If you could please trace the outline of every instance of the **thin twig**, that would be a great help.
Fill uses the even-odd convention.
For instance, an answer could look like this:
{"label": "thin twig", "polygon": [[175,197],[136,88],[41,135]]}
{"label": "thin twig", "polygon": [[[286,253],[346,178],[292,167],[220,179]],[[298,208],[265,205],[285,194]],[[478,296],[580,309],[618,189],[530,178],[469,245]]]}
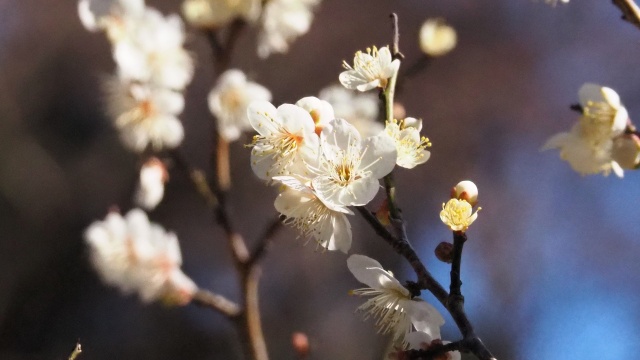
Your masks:
{"label": "thin twig", "polygon": [[216,294],[206,290],[199,289],[194,295],[192,301],[194,304],[212,309],[219,312],[229,318],[235,318],[239,316],[242,312],[242,311],[239,305],[221,295]]}
{"label": "thin twig", "polygon": [[622,14],[622,19],[639,28],[640,28],[640,9],[636,3],[632,0],[612,0],[613,4],[618,7],[621,11],[623,15]]}
{"label": "thin twig", "polygon": [[196,190],[204,199],[208,206],[215,208],[219,202],[215,193],[208,184],[205,173],[201,170],[191,165],[189,162],[179,149],[175,149],[168,152],[178,169],[180,170],[190,179]]}
{"label": "thin twig", "polygon": [[264,232],[257,242],[257,245],[251,254],[248,261],[248,266],[253,266],[259,262],[263,258],[271,244],[274,238],[278,231],[282,228],[283,220],[280,215],[272,220],[266,228]]}
{"label": "thin twig", "polygon": [[76,360],[78,356],[82,353],[81,345],[78,341],[73,351],[70,355],[68,359],[69,360]]}

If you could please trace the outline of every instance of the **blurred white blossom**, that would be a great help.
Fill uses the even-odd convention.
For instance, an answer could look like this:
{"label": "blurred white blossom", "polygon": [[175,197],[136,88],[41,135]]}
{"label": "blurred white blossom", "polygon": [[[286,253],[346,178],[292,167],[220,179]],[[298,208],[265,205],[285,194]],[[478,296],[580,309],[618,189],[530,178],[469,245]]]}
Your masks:
{"label": "blurred white blossom", "polygon": [[440,328],[444,323],[444,319],[435,307],[421,299],[412,297],[409,291],[395,278],[391,272],[384,270],[379,262],[366,256],[360,255],[351,255],[347,261],[348,268],[357,279],[369,287],[351,291],[351,294],[372,297],[357,309],[365,313],[365,319],[372,315],[376,320],[376,325],[382,334],[391,333],[394,341],[400,342],[405,346],[409,345],[407,337],[414,329],[427,334],[432,338],[440,338]]}
{"label": "blurred white blossom", "polygon": [[118,67],[118,74],[123,81],[134,81],[148,83],[158,87],[164,87],[176,90],[183,90],[191,80],[193,73],[193,62],[183,45],[185,37],[182,20],[176,14],[165,17],[155,9],[147,8],[141,16],[134,18],[129,18],[125,21],[130,21],[134,24],[127,27],[128,32],[125,36],[114,44],[114,57]]}
{"label": "blurred white blossom", "polygon": [[269,0],[265,6],[262,17],[262,27],[258,37],[258,54],[261,58],[265,58],[274,53],[283,53],[288,51],[289,45],[298,37],[308,32],[313,18],[313,9],[321,0]]}
{"label": "blurred white blossom", "polygon": [[110,212],[104,221],[97,221],[90,225],[85,234],[85,239],[90,248],[93,265],[103,280],[108,284],[117,287],[125,293],[137,293],[144,302],[149,302],[157,300],[183,305],[189,302],[198,289],[191,279],[184,274],[180,268],[182,261],[178,240],[175,234],[166,232],[161,226],[149,222],[147,215],[141,209],[133,209],[124,218],[117,212]]}
{"label": "blurred white blossom", "polygon": [[421,27],[419,34],[419,42],[421,50],[428,56],[435,57],[444,55],[452,50],[456,46],[457,40],[456,32],[454,28],[446,24],[443,19],[427,19]]}
{"label": "blurred white blossom", "polygon": [[260,15],[262,8],[262,0],[185,0],[182,5],[182,11],[188,23],[196,27],[207,28],[218,28],[226,25],[235,19],[240,18],[249,22],[254,22]]}
{"label": "blurred white blossom", "polygon": [[131,24],[127,19],[140,17],[143,13],[145,8],[144,0],[78,0],[78,12],[80,20],[87,30],[94,32],[97,31],[106,31],[108,36],[111,41],[116,41],[123,36],[126,31],[125,26]]}
{"label": "blurred white blossom", "polygon": [[257,100],[267,101],[271,101],[271,94],[269,90],[261,85],[247,80],[246,76],[242,71],[235,69],[230,69],[219,76],[216,86],[209,92],[208,101],[210,111],[216,116],[218,131],[221,136],[229,142],[237,140],[243,131],[249,130],[252,128],[247,115],[247,110],[250,103]]}
{"label": "blurred white blossom", "polygon": [[356,127],[356,128],[363,137],[367,137],[380,134],[384,129],[384,125],[378,120],[379,110],[379,98],[373,94],[367,93],[353,92],[340,85],[332,85],[321,90],[319,94],[319,98],[328,102],[333,106],[335,117],[344,119]]}
{"label": "blurred white blossom", "polygon": [[320,139],[320,159],[318,167],[315,171],[316,175],[312,181],[312,185],[317,195],[324,203],[339,206],[358,206],[365,205],[371,201],[377,193],[379,188],[379,179],[391,172],[396,162],[397,154],[394,142],[389,137],[382,135],[369,137],[363,140],[354,126],[341,119],[335,119],[323,128]]}
{"label": "blurred white blossom", "polygon": [[352,238],[351,226],[345,214],[353,215],[352,211],[343,206],[335,206],[323,203],[315,194],[308,182],[304,183],[298,178],[287,176],[273,178],[287,187],[277,197],[274,204],[277,211],[286,217],[284,222],[297,228],[303,237],[313,237],[318,245],[328,250],[339,250],[345,253],[350,249]]}
{"label": "blurred white blossom", "polygon": [[587,83],[580,88],[579,93],[580,104],[583,110],[583,114],[569,132],[558,133],[550,138],[542,148],[544,150],[556,148],[560,149],[560,157],[571,165],[573,169],[583,175],[602,173],[607,176],[612,170],[619,177],[623,177],[623,170],[613,158],[612,152],[615,139],[623,133],[628,123],[628,114],[626,108],[622,105],[619,95],[612,89],[595,84]]}
{"label": "blurred white blossom", "polygon": [[430,152],[425,149],[431,145],[428,138],[420,136],[420,131],[422,127],[422,121],[409,117],[399,121],[395,119],[386,123],[385,133],[394,141],[397,151],[397,157],[396,164],[401,167],[411,169],[418,165],[426,162],[430,157]]}
{"label": "blurred white blossom", "polygon": [[165,165],[157,158],[153,157],[145,162],[142,166],[140,171],[139,180],[136,191],[135,197],[135,201],[137,205],[147,210],[153,210],[160,202],[163,199],[165,182],[168,180],[168,173]]}
{"label": "blurred white blossom", "polygon": [[390,78],[398,71],[400,64],[398,59],[392,60],[392,56],[388,46],[377,49],[374,45],[373,49],[368,48],[366,53],[360,51],[356,52],[353,63],[353,68],[344,60],[343,65],[346,70],[339,75],[339,79],[342,85],[351,90],[367,91],[376,88],[385,89]]}
{"label": "blurred white blossom", "polygon": [[162,88],[156,88],[138,84],[127,84],[112,82],[107,85],[109,112],[115,121],[115,125],[119,129],[121,138],[125,146],[136,152],[142,152],[150,145],[155,151],[164,148],[174,148],[180,144],[184,136],[184,131],[181,123],[176,116],[182,112],[184,105],[184,99],[181,93]]}

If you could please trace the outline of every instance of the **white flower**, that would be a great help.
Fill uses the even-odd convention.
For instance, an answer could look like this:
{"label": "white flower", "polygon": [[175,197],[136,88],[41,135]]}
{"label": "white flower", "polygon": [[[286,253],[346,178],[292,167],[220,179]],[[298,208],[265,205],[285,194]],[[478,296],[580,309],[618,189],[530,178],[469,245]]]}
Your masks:
{"label": "white flower", "polygon": [[329,102],[311,96],[303,98],[296,102],[295,106],[296,105],[304,109],[309,112],[314,122],[315,126],[315,131],[319,136],[323,128],[332,120],[336,118],[333,107]]}
{"label": "white flower", "polygon": [[161,226],[149,222],[147,216],[142,210],[133,209],[124,218],[117,212],[110,212],[104,221],[95,221],[86,231],[84,237],[91,250],[91,257],[94,267],[105,283],[117,287],[126,294],[136,292],[145,303],[160,299],[184,305],[190,301],[197,288],[193,281],[184,274],[180,268],[182,261],[178,241],[175,234],[166,232]]}
{"label": "white flower", "polygon": [[319,142],[312,117],[307,111],[300,107],[290,104],[283,104],[276,109],[271,103],[264,101],[257,101],[250,104],[247,113],[250,123],[259,135],[254,136],[252,144],[251,165],[254,172],[261,179],[269,180],[275,176],[292,175],[309,176],[305,160],[313,161],[317,157]]}
{"label": "white flower", "polygon": [[353,215],[352,211],[343,206],[332,206],[324,204],[321,200],[316,197],[312,189],[294,177],[283,176],[272,178],[286,185],[286,189],[279,194],[274,204],[277,211],[286,216],[285,224],[289,224],[297,228],[303,237],[313,237],[320,246],[328,250],[338,250],[347,253],[351,246],[352,237],[351,226],[345,214]]}
{"label": "white flower", "polygon": [[392,60],[392,56],[388,46],[383,47],[378,50],[374,45],[373,50],[368,47],[366,53],[359,51],[355,54],[353,68],[346,61],[342,63],[346,70],[339,75],[339,79],[342,85],[351,90],[367,91],[376,88],[385,89],[390,78],[398,71],[400,64],[398,59]]}
{"label": "white flower", "polygon": [[153,157],[144,163],[140,170],[139,181],[135,196],[135,202],[141,207],[148,210],[154,209],[162,199],[164,194],[164,185],[168,178],[168,173],[164,164],[157,158]]}
{"label": "white flower", "polygon": [[185,36],[182,22],[179,16],[171,15],[165,18],[161,13],[148,7],[140,17],[124,19],[134,23],[127,27],[128,32],[124,38],[114,44],[114,57],[117,64],[120,78],[124,81],[135,81],[147,83],[176,90],[183,90],[191,80],[193,73],[193,62],[189,55],[183,47]]}
{"label": "white flower", "polygon": [[319,98],[328,102],[332,105],[335,113],[335,118],[339,118],[344,119],[356,127],[356,128],[363,137],[377,135],[384,130],[384,125],[378,120],[379,110],[379,101],[378,97],[370,93],[363,93],[350,91],[340,85],[332,85],[320,91]]}
{"label": "white flower", "polygon": [[551,137],[541,149],[544,150],[556,148],[560,148],[560,157],[569,162],[573,169],[583,175],[601,173],[607,175],[613,170],[619,177],[623,177],[623,170],[612,157],[613,141],[624,132],[628,121],[628,114],[626,108],[622,105],[618,94],[612,89],[594,84],[587,83],[582,86],[579,92],[580,103],[583,109],[583,114],[578,121],[572,128],[570,132],[562,132]]}
{"label": "white flower", "polygon": [[[405,340],[408,344],[408,349],[417,350],[428,350],[434,343],[439,344],[445,345],[451,342],[447,341],[442,341],[439,339],[434,337],[427,333],[419,331],[415,331],[417,332],[412,332],[406,335]],[[449,351],[442,357],[437,357],[438,360],[461,360],[461,355],[459,351]]]}
{"label": "white flower", "polygon": [[393,333],[393,341],[398,341],[407,344],[406,336],[414,329],[428,334],[433,338],[440,338],[440,327],[444,324],[444,320],[438,311],[431,305],[421,299],[412,298],[409,291],[395,278],[391,272],[384,270],[380,264],[375,260],[363,255],[351,255],[347,261],[348,267],[357,280],[369,286],[368,288],[353,290],[352,294],[373,297],[357,309],[366,314],[365,318],[372,315],[376,320],[376,325],[381,333]]}
{"label": "white flower", "polygon": [[210,111],[216,116],[218,131],[221,136],[229,142],[237,140],[243,131],[252,129],[247,115],[247,110],[250,103],[258,100],[271,101],[271,94],[268,89],[254,82],[248,81],[245,74],[241,71],[236,69],[231,69],[220,75],[216,85],[209,94],[208,101]]}
{"label": "white flower", "polygon": [[197,27],[210,28],[217,28],[226,25],[236,18],[241,18],[249,22],[255,21],[260,15],[262,8],[262,0],[185,0],[182,5],[182,10],[185,17],[190,24]]}
{"label": "white flower", "polygon": [[466,231],[471,224],[477,219],[477,213],[482,208],[478,208],[474,214],[471,205],[465,200],[461,200],[454,198],[448,201],[447,203],[442,205],[443,209],[440,213],[441,220],[445,225],[449,226],[452,231]]}
{"label": "white flower", "polygon": [[114,42],[124,32],[125,18],[130,17],[139,17],[144,11],[145,7],[144,0],[78,0],[78,13],[81,21],[87,30],[95,32],[106,30],[110,39]]}
{"label": "white flower", "polygon": [[161,88],[154,88],[137,84],[128,85],[112,83],[107,86],[109,98],[109,111],[115,120],[115,125],[120,131],[121,139],[127,147],[137,152],[143,152],[150,144],[155,151],[164,148],[174,148],[180,144],[184,136],[184,131],[181,123],[177,117],[182,111],[184,106],[184,99],[182,94]]}
{"label": "white flower", "polygon": [[419,42],[421,50],[428,56],[435,57],[444,55],[452,50],[456,46],[457,36],[454,28],[446,24],[443,19],[428,19],[421,27],[419,35]]}
{"label": "white flower", "polygon": [[319,166],[315,171],[317,176],[311,182],[317,196],[325,203],[341,206],[359,206],[367,204],[374,198],[380,186],[378,180],[391,172],[395,164],[397,155],[394,142],[385,135],[369,137],[362,141],[360,135],[353,125],[342,119],[334,119],[322,131],[321,136],[320,157]]}
{"label": "white flower", "polygon": [[265,6],[262,17],[262,28],[258,36],[258,54],[261,58],[265,58],[274,53],[283,53],[288,51],[290,43],[300,36],[308,32],[313,18],[313,7],[318,4],[321,0],[269,0]]}
{"label": "white flower", "polygon": [[425,149],[431,145],[428,138],[420,136],[420,131],[422,127],[422,121],[409,117],[398,122],[397,120],[387,121],[386,125],[385,132],[395,143],[397,151],[397,157],[396,164],[401,167],[411,169],[418,165],[426,162],[430,157],[430,152]]}

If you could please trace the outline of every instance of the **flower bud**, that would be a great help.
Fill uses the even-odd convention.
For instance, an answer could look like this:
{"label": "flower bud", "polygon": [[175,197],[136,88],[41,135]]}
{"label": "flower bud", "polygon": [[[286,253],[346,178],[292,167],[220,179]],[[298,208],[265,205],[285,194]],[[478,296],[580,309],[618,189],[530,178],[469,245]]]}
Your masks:
{"label": "flower bud", "polygon": [[453,246],[451,243],[445,242],[441,242],[436,248],[434,252],[437,258],[441,261],[447,263],[451,263],[452,261],[452,256]]}
{"label": "flower bud", "polygon": [[623,169],[636,169],[640,162],[640,138],[634,134],[624,134],[613,140],[612,159],[616,161]]}
{"label": "flower bud", "polygon": [[425,54],[432,57],[435,57],[444,55],[450,51],[456,46],[457,36],[454,28],[446,24],[443,19],[428,19],[421,27],[419,35],[420,47]]}
{"label": "flower bud", "polygon": [[309,349],[310,349],[308,336],[301,332],[294,332],[291,339],[294,350],[300,359],[306,358],[309,354]]}
{"label": "flower bud", "polygon": [[451,198],[457,198],[455,199],[465,200],[474,207],[477,203],[478,195],[478,188],[472,181],[466,180],[458,183],[452,190],[451,194]]}

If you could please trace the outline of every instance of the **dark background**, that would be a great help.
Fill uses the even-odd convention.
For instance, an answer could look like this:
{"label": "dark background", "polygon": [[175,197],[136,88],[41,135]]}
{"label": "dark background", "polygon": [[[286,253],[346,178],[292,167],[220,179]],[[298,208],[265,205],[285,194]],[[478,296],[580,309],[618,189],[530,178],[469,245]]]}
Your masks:
{"label": "dark background", "polygon": [[[399,97],[409,115],[424,119],[424,132],[433,143],[431,160],[413,170],[397,170],[398,198],[406,218],[410,237],[430,270],[447,286],[448,268],[433,257],[433,247],[451,236],[437,216],[451,186],[463,179],[473,179],[479,187],[482,210],[470,231],[461,273],[468,312],[480,335],[498,359],[599,359],[634,358],[640,351],[640,268],[639,175],[628,171],[624,178],[578,175],[552,151],[540,153],[539,148],[551,134],[569,129],[577,115],[568,109],[583,82],[598,82],[618,90],[632,117],[640,111],[640,31],[621,20],[619,10],[607,1],[575,1],[555,8],[529,0],[446,1],[424,0],[323,0],[310,32],[295,43],[289,53],[260,61],[255,54],[255,29],[244,33],[231,63],[274,92],[274,103],[293,102],[337,81],[343,59],[350,61],[357,49],[390,43],[389,12],[399,13],[404,68],[418,59],[417,32],[425,18],[443,16],[458,30],[459,44],[455,50],[406,82]],[[232,327],[223,317],[193,306],[168,309],[159,304],[146,305],[102,285],[89,265],[81,233],[92,221],[103,218],[111,205],[129,210],[139,163],[136,155],[123,150],[104,110],[101,80],[114,69],[108,42],[102,35],[86,32],[78,20],[75,1],[0,0],[0,359],[66,359],[78,338],[84,344],[81,359],[230,359],[239,357],[239,345]],[[292,331],[303,331],[310,336],[313,359],[382,359],[387,339],[376,334],[371,320],[364,322],[352,313],[363,300],[347,296],[348,290],[362,286],[348,273],[343,253],[316,252],[313,243],[305,247],[291,228],[281,232],[264,263],[261,291],[264,326],[272,359],[293,359],[289,341]],[[185,272],[201,286],[237,299],[238,289],[222,233],[213,224],[206,207],[180,173],[172,173],[165,200],[149,217],[180,236]],[[193,163],[207,168],[212,126],[205,99],[214,79],[206,41],[191,29],[187,46],[197,59],[197,73],[187,92],[187,106],[182,118],[186,131],[184,151]],[[266,188],[249,170],[247,138],[232,145],[233,190],[230,200],[233,222],[252,240],[273,215],[274,189]],[[406,265],[355,215],[352,252],[373,256],[402,280],[414,278]],[[165,13],[178,11],[180,1],[147,1]],[[460,335],[448,315],[442,337],[455,341]]]}

